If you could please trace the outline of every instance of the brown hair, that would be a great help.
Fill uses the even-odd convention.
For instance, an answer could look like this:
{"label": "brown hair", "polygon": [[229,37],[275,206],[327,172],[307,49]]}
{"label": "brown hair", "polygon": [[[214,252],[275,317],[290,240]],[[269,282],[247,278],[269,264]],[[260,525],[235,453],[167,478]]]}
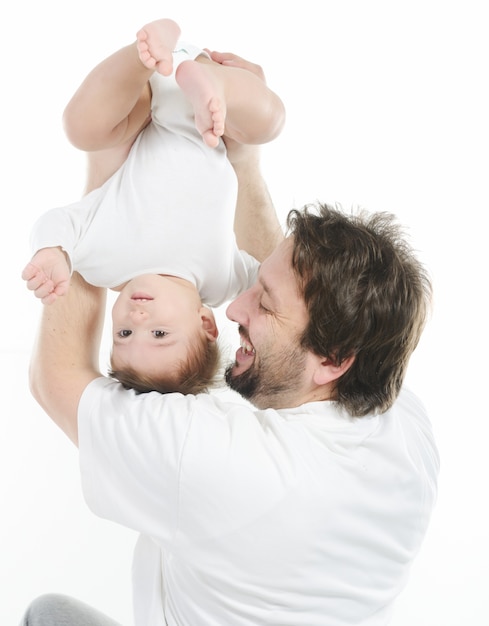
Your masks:
{"label": "brown hair", "polygon": [[382,413],[390,407],[399,393],[410,357],[419,341],[430,308],[432,291],[430,278],[404,237],[402,230],[391,213],[368,213],[360,210],[356,215],[343,213],[340,208],[319,203],[305,206],[302,211],[292,210],[287,217],[287,226],[293,236],[292,266],[300,285],[309,315],[309,322],[301,338],[301,346],[329,359],[338,365],[348,357],[355,356],[352,366],[335,382],[335,400],[353,416],[359,417],[371,412]]}
{"label": "brown hair", "polygon": [[201,341],[193,343],[186,360],[177,363],[171,371],[166,371],[158,375],[153,376],[142,374],[130,367],[116,370],[110,368],[108,375],[117,380],[127,389],[134,389],[138,394],[154,391],[161,393],[178,392],[184,394],[195,394],[207,392],[214,383],[220,364],[219,350],[216,341],[210,341],[202,334]]}

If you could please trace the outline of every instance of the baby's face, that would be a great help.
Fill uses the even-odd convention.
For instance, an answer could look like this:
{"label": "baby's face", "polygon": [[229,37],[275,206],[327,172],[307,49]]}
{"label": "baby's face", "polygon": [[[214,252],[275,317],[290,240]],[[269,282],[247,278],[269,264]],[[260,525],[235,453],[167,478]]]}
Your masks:
{"label": "baby's face", "polygon": [[187,282],[174,277],[146,274],[131,280],[123,287],[112,309],[112,332],[113,336],[112,355],[112,366],[114,370],[130,368],[142,374],[150,375],[173,370],[175,366],[185,360],[191,345],[203,332],[201,315],[202,305],[196,289]]}

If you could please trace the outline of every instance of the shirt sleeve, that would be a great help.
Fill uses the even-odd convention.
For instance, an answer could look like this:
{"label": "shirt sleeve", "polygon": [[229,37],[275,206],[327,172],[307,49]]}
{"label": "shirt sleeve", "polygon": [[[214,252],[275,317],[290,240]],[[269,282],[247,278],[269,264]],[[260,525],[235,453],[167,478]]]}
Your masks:
{"label": "shirt sleeve", "polygon": [[258,275],[260,264],[256,259],[244,250],[239,250],[236,246],[234,260],[227,290],[225,297],[218,302],[214,303],[214,307],[220,305],[229,300],[236,298],[239,294],[248,289],[256,282]]}
{"label": "shirt sleeve", "polygon": [[170,540],[176,528],[178,519],[178,487],[180,463],[193,411],[192,401],[194,397],[177,394],[169,394],[162,399],[161,393],[136,394],[132,391],[126,390],[116,381],[106,378],[98,378],[88,385],[81,398],[78,413],[79,445],[82,487],[85,499],[91,510],[97,515],[154,537],[164,543]]}
{"label": "shirt sleeve", "polygon": [[211,394],[192,395],[148,393],[138,395],[109,378],[101,377],[91,382],[82,394],[78,412],[78,432],[82,487],[86,503],[95,514],[152,537],[159,545],[179,545],[182,549],[200,539],[227,533],[246,524],[277,505],[298,478],[286,446],[277,445],[277,429],[283,421],[273,410],[260,415],[242,402],[221,402]]}
{"label": "shirt sleeve", "polygon": [[73,262],[75,250],[77,243],[83,235],[91,220],[91,216],[96,209],[102,196],[102,187],[91,192],[78,201],[68,205],[51,209],[46,212],[35,222],[31,231],[30,244],[32,254],[43,248],[60,246],[68,255],[72,271],[77,269]]}
{"label": "shirt sleeve", "polygon": [[246,269],[246,279],[244,289],[250,288],[256,281],[258,276],[258,272],[260,264],[256,259],[244,250],[240,250],[240,254],[242,258],[244,265]]}

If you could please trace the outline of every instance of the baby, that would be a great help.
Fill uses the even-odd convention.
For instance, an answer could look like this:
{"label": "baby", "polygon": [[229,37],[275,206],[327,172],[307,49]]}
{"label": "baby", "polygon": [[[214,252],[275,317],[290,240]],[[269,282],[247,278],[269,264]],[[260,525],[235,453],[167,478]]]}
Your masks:
{"label": "baby", "polygon": [[214,62],[207,52],[180,40],[180,29],[173,20],[163,19],[148,24],[138,32],[136,41],[109,56],[89,74],[65,109],[64,124],[68,137],[76,147],[93,153],[135,139],[124,163],[106,182],[73,204],[46,212],[35,224],[31,239],[34,256],[21,275],[29,288],[48,306],[67,292],[72,271],[78,271],[88,283],[120,292],[112,310],[113,339],[110,373],[126,387],[141,391],[197,393],[210,388],[218,368],[217,329],[212,309],[247,289],[255,280],[259,262],[237,246],[232,227],[237,197],[237,178],[226,154],[225,140],[257,145],[273,140],[281,131],[286,117],[282,101],[255,72]]}

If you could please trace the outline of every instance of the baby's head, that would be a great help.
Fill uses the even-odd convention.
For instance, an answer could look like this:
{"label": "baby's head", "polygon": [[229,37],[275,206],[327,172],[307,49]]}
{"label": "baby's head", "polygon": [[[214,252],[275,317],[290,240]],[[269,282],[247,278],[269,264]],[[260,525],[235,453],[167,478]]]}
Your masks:
{"label": "baby's head", "polygon": [[145,274],[129,281],[123,286],[112,310],[113,339],[110,375],[118,380],[127,388],[131,388],[141,393],[153,391],[164,393],[177,391],[186,394],[206,391],[212,384],[219,367],[219,354],[216,340],[218,333],[213,313],[210,309],[204,306],[194,285],[187,281],[176,277],[153,274]]}

